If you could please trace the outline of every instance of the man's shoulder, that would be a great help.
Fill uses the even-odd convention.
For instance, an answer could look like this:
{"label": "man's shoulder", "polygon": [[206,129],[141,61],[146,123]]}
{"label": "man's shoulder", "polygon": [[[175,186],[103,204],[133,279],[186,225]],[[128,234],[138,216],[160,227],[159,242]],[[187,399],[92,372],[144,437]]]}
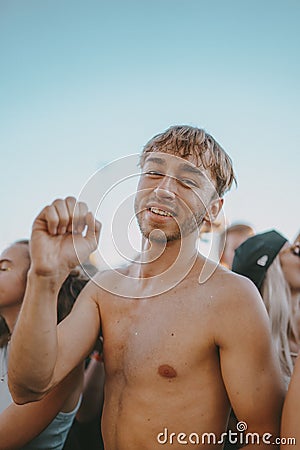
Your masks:
{"label": "man's shoulder", "polygon": [[220,267],[215,271],[214,275],[210,280],[210,289],[213,307],[212,311],[215,317],[214,326],[215,341],[220,345],[231,343],[236,339],[242,339],[246,329],[257,339],[269,329],[268,315],[262,298],[258,290],[252,281],[247,278]]}
{"label": "man's shoulder", "polygon": [[201,285],[214,298],[217,305],[218,306],[226,308],[239,306],[239,309],[256,304],[262,304],[262,299],[259,292],[253,282],[247,278],[231,271],[218,264],[210,262],[206,273],[211,275],[205,277],[200,273],[198,283],[200,291]]}
{"label": "man's shoulder", "polygon": [[94,290],[99,294],[100,292],[102,296],[106,294],[111,295],[109,294],[116,295],[121,295],[119,291],[122,287],[124,283],[128,278],[128,267],[120,267],[104,270],[97,272],[95,276],[91,280],[89,284],[91,284],[94,286]]}
{"label": "man's shoulder", "polygon": [[250,290],[257,293],[258,291],[253,282],[248,278],[244,276],[238,274],[220,265],[216,269],[214,282],[218,283],[222,283],[229,291],[237,289],[240,290]]}
{"label": "man's shoulder", "polygon": [[92,281],[99,281],[109,279],[109,280],[113,280],[115,277],[117,273],[123,273],[122,268],[115,268],[117,269],[110,268],[112,269],[107,269],[98,271],[94,276],[92,279]]}

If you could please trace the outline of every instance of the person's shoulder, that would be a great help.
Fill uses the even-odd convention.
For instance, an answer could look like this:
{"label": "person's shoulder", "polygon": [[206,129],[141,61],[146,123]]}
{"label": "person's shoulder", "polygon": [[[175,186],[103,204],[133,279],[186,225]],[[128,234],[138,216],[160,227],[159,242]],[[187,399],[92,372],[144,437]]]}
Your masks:
{"label": "person's shoulder", "polygon": [[111,281],[109,282],[119,279],[119,277],[127,276],[127,275],[129,271],[129,267],[127,266],[122,266],[120,267],[119,267],[98,271],[90,281],[98,283],[97,282],[102,283],[100,282]]}
{"label": "person's shoulder", "polygon": [[221,265],[220,263],[212,260],[206,259],[198,259],[198,265],[195,266],[196,270],[193,272],[199,277],[199,284],[207,284],[211,287],[215,285],[219,285],[220,283],[230,290],[231,289],[238,288],[245,289],[254,287],[256,290],[254,283],[246,277],[245,277],[234,272]]}
{"label": "person's shoulder", "polygon": [[246,277],[236,273],[220,265],[216,270],[216,278],[215,280],[217,283],[220,282],[225,286],[229,292],[232,290],[236,291],[243,290],[248,291],[254,293],[258,293],[258,290],[255,285],[250,279]]}
{"label": "person's shoulder", "polygon": [[252,281],[245,277],[232,272],[229,270],[221,267],[216,270],[214,275],[211,280],[211,289],[213,301],[213,313],[215,318],[214,327],[215,341],[219,345],[223,345],[237,338],[243,339],[244,333],[248,330],[250,334],[258,338],[268,332],[269,328],[269,323],[267,311],[262,298],[257,288]]}
{"label": "person's shoulder", "polygon": [[127,279],[129,270],[128,267],[116,267],[118,268],[109,269],[97,272],[88,284],[93,291],[98,294],[104,295],[118,295],[119,290],[121,286],[125,279]]}
{"label": "person's shoulder", "polygon": [[237,274],[226,268],[220,265],[218,265],[215,269],[210,278],[206,281],[207,285],[207,289],[211,290],[214,293],[214,297],[217,301],[218,306],[222,306],[225,308],[237,308],[240,310],[249,307],[253,309],[254,305],[258,306],[260,308],[263,304],[261,296],[257,288],[251,280],[241,275]]}

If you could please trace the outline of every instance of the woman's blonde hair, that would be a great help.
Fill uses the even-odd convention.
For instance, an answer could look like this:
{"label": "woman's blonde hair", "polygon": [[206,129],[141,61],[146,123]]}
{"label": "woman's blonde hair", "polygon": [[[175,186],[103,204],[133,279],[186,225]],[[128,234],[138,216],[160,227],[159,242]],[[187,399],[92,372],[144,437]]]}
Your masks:
{"label": "woman's blonde hair", "polygon": [[279,255],[278,254],[268,269],[261,289],[261,293],[269,316],[273,341],[279,357],[283,375],[287,384],[292,374],[293,368],[289,339],[293,339],[298,340],[298,335],[293,316],[293,312],[290,288],[285,278],[281,267]]}

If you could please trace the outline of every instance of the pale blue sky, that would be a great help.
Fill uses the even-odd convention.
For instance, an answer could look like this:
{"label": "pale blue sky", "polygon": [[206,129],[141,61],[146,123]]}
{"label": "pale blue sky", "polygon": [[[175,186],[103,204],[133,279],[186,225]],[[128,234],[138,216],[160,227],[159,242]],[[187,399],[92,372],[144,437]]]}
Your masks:
{"label": "pale blue sky", "polygon": [[225,197],[225,212],[228,222],[248,221],[259,231],[274,227],[292,239],[300,228],[299,196],[300,138],[300,73],[299,42],[300,2],[296,0],[150,0],[123,1],[81,0],[0,0],[0,71],[1,225],[0,248],[13,240],[29,236],[32,220],[43,206],[58,196],[77,195],[93,172],[109,161],[139,151],[150,137],[173,124],[182,123],[205,127],[224,147],[233,159],[239,186]]}

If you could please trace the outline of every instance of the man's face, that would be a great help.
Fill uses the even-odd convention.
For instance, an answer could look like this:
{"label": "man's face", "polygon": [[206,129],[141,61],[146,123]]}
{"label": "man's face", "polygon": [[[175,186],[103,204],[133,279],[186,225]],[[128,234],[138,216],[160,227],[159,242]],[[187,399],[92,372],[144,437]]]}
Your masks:
{"label": "man's face", "polygon": [[215,187],[212,181],[209,171],[195,166],[191,157],[185,158],[178,157],[168,153],[158,152],[152,152],[146,156],[141,175],[135,200],[135,211],[140,229],[144,237],[149,238],[151,232],[152,241],[175,241],[185,237],[199,228],[207,211],[207,207],[211,204],[212,200],[217,198]]}

